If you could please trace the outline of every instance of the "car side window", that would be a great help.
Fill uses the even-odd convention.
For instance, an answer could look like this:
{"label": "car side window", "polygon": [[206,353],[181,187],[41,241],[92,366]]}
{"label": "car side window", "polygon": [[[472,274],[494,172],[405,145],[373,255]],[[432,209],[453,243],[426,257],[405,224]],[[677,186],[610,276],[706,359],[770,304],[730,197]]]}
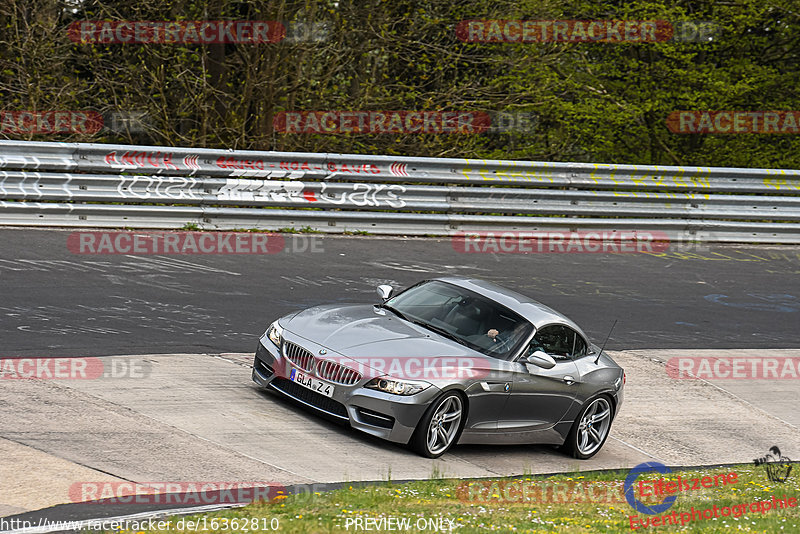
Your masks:
{"label": "car side window", "polygon": [[587,348],[586,344],[580,335],[571,328],[564,325],[549,325],[540,329],[534,337],[528,350],[528,354],[540,350],[548,354],[557,360],[568,360],[585,355]]}

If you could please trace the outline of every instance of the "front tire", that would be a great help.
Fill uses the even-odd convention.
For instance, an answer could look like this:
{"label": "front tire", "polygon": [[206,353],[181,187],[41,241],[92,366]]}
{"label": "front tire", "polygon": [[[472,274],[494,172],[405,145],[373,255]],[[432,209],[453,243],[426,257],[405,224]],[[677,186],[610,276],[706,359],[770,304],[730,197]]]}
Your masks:
{"label": "front tire", "polygon": [[409,443],[412,449],[421,455],[430,458],[437,458],[442,455],[457,441],[465,421],[465,414],[466,402],[462,396],[455,392],[448,392],[441,396],[432,403],[422,417]]}
{"label": "front tire", "polygon": [[613,412],[612,404],[608,397],[601,396],[591,400],[582,410],[574,423],[562,448],[566,453],[577,459],[587,459],[592,457],[601,449],[609,434],[612,420]]}

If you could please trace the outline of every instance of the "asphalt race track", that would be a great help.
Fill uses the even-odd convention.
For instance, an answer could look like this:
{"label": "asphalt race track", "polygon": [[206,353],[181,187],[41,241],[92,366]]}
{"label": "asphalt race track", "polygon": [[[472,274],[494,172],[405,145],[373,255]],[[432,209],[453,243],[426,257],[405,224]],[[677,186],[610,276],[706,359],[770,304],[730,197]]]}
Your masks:
{"label": "asphalt race track", "polygon": [[4,356],[97,355],[171,353],[253,352],[256,340],[272,320],[291,311],[324,302],[375,302],[375,286],[383,282],[403,287],[429,277],[446,274],[483,277],[526,293],[570,316],[601,344],[615,318],[619,320],[607,347],[614,349],[653,348],[800,348],[800,252],[797,248],[714,246],[688,252],[668,251],[659,256],[643,254],[466,254],[455,251],[449,239],[417,239],[288,235],[284,252],[267,255],[187,255],[153,256],[72,254],[67,248],[68,231],[18,230],[0,230],[0,327]]}
{"label": "asphalt race track", "polygon": [[[70,487],[80,481],[265,480],[287,485],[367,480],[426,478],[435,473],[459,478],[629,467],[652,459],[676,466],[751,461],[777,442],[783,450],[800,452],[799,380],[672,380],[664,365],[673,356],[800,356],[800,251],[790,247],[711,246],[653,254],[462,254],[446,239],[416,239],[306,235],[287,236],[285,251],[268,255],[184,255],[178,256],[76,255],[67,250],[68,231],[0,230],[0,357],[101,357],[114,368],[143,371],[89,380],[7,380],[0,389],[0,456],[0,480],[14,479],[15,484],[0,486],[0,517],[70,502]],[[607,346],[628,374],[624,406],[604,449],[592,461],[576,462],[547,447],[457,447],[439,460],[426,460],[398,447],[322,420],[253,386],[249,366],[257,339],[271,320],[291,311],[324,302],[375,302],[375,286],[386,282],[401,287],[441,274],[476,276],[515,288],[569,315],[599,344],[615,319],[619,320]]]}

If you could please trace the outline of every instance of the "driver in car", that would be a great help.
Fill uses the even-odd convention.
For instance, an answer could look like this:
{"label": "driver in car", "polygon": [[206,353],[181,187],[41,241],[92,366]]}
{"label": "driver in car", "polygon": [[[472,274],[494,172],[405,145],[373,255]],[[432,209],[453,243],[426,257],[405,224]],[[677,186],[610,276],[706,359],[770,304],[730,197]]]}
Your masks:
{"label": "driver in car", "polygon": [[501,349],[501,345],[504,345],[505,338],[505,334],[501,335],[498,329],[492,328],[485,332],[477,332],[472,335],[465,337],[468,341],[484,349],[493,351]]}
{"label": "driver in car", "polygon": [[[511,349],[519,339],[520,333],[525,330],[525,325],[521,323],[502,333],[496,328],[490,328],[485,335],[481,335],[481,338],[485,340],[488,337],[491,341],[490,345],[486,348],[490,350],[503,352]],[[485,342],[480,344],[485,347]]]}

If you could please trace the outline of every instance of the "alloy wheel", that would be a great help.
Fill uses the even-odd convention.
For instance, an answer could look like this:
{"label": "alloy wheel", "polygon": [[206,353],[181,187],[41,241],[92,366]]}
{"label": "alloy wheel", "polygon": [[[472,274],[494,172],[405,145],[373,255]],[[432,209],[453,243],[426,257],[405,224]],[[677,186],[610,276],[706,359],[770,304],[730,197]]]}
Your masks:
{"label": "alloy wheel", "polygon": [[457,434],[460,426],[463,410],[463,404],[461,398],[457,395],[453,394],[444,398],[436,408],[429,424],[427,434],[427,447],[430,454],[437,455],[443,452],[451,445]]}
{"label": "alloy wheel", "polygon": [[609,431],[611,420],[611,406],[608,400],[602,396],[593,401],[585,411],[579,423],[577,435],[577,449],[583,455],[592,455],[602,446]]}

